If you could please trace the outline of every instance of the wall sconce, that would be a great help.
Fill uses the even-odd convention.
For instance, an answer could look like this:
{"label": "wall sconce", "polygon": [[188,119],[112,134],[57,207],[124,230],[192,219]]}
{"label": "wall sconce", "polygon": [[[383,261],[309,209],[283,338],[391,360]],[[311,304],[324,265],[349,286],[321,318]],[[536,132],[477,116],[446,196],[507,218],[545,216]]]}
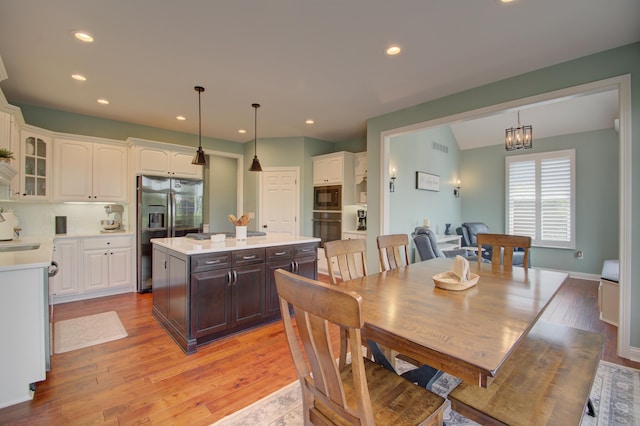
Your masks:
{"label": "wall sconce", "polygon": [[453,192],[455,198],[459,198],[460,196],[460,191],[461,187],[460,184],[460,180],[457,181],[457,185],[458,186],[454,187]]}
{"label": "wall sconce", "polygon": [[396,170],[397,169],[393,168],[391,173],[390,182],[390,192],[395,192],[395,186],[396,174]]}

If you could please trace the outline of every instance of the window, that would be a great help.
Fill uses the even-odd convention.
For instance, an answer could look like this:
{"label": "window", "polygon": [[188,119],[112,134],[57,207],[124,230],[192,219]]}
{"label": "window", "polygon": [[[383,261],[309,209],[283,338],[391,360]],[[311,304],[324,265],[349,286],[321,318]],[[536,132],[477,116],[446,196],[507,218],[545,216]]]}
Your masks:
{"label": "window", "polygon": [[565,150],[537,154],[519,155],[506,157],[506,217],[507,221],[506,228],[509,234],[531,236],[533,246],[575,249],[575,150]]}

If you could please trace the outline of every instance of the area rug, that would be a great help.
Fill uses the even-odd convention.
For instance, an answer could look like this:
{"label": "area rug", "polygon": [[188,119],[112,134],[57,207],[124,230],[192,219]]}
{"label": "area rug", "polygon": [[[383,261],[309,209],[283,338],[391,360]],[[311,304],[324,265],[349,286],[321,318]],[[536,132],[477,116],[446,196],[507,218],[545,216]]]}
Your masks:
{"label": "area rug", "polygon": [[[581,426],[621,425],[640,425],[640,370],[625,367],[601,360],[591,392],[591,398],[595,408],[597,417],[591,417],[585,414],[582,419]],[[213,426],[259,425],[270,426],[297,426],[303,424],[300,386],[297,380],[270,395],[216,422]],[[444,421],[447,426],[466,426],[479,424],[450,409],[450,404],[447,399],[444,415]],[[444,397],[461,381],[445,372],[433,385],[433,391]],[[411,366],[399,360],[396,366],[399,372]]]}
{"label": "area rug", "polygon": [[115,310],[103,313],[66,320],[56,322],[54,328],[54,353],[58,354],[115,340],[126,337],[127,333],[118,316]]}

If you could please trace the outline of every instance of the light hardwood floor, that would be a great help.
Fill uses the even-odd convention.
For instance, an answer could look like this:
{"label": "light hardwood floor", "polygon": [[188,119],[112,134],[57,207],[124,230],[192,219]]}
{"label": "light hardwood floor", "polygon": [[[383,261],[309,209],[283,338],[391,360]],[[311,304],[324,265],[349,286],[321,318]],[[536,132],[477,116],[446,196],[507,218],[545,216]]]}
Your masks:
{"label": "light hardwood floor", "polygon": [[[151,294],[131,294],[57,305],[54,314],[55,321],[113,310],[117,312],[128,333],[126,338],[88,348],[52,356],[52,371],[48,373],[46,381],[38,384],[34,400],[0,410],[0,425],[24,424],[55,425],[107,424],[112,425],[148,424],[161,425],[207,425],[271,393],[295,380],[296,376],[279,321],[214,342],[199,349],[197,354],[186,356],[151,316]],[[596,282],[571,279],[560,291],[543,315],[545,320],[605,334],[607,343],[603,356],[604,360],[639,368],[639,364],[615,356],[616,328],[598,320]],[[331,337],[337,350],[338,336],[337,330]]]}

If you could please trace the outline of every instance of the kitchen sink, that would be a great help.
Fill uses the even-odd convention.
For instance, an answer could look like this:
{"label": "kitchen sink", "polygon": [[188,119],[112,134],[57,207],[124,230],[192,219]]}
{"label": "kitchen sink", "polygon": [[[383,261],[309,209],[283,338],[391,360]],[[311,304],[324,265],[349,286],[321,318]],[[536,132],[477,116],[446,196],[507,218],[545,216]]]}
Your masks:
{"label": "kitchen sink", "polygon": [[5,252],[25,251],[30,250],[35,250],[40,247],[40,243],[9,243],[5,245],[0,243],[0,253]]}

